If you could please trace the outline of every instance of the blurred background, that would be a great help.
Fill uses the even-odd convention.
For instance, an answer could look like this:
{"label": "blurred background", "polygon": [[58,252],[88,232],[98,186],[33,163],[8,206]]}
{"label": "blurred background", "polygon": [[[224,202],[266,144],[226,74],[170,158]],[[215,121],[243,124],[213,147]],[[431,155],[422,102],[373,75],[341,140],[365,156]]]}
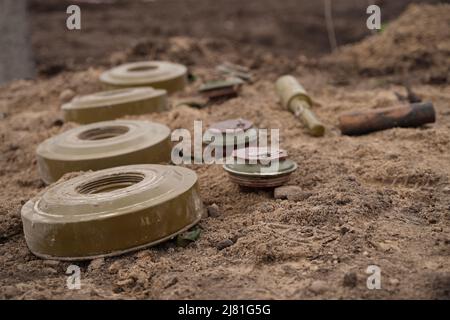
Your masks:
{"label": "blurred background", "polygon": [[[2,20],[0,24],[2,53],[0,53],[0,63],[3,67],[0,71],[0,78],[21,77],[31,77],[36,73],[43,76],[51,76],[67,70],[78,70],[91,65],[109,65],[111,53],[131,48],[139,51],[139,45],[144,39],[157,49],[159,41],[176,36],[185,36],[195,38],[225,39],[238,47],[242,45],[250,45],[286,55],[316,57],[330,52],[330,45],[325,21],[324,1],[274,0],[78,0],[31,0],[25,1],[1,0],[0,13]],[[413,1],[409,0],[340,0],[331,2],[333,19],[338,46],[358,41],[371,33],[366,27],[366,9],[369,4],[378,4],[382,9],[382,23],[386,24],[397,16],[411,3],[436,3],[448,1],[428,0]],[[82,16],[82,29],[70,31],[66,27],[66,9],[71,3],[81,6]],[[28,1],[28,16],[24,13]]]}

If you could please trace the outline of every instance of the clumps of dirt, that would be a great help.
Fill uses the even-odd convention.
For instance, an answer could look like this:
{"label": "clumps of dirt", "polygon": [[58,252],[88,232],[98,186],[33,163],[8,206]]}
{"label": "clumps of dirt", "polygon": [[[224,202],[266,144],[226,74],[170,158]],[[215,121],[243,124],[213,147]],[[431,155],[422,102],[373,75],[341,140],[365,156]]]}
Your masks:
{"label": "clumps of dirt", "polygon": [[11,237],[22,233],[22,224],[20,220],[20,216],[17,211],[18,205],[23,205],[19,201],[19,204],[15,206],[11,203],[2,204],[0,207],[0,244],[1,244]]}
{"label": "clumps of dirt", "polygon": [[[119,256],[76,263],[81,269],[82,286],[80,290],[68,290],[66,269],[72,263],[40,260],[28,250],[22,231],[20,211],[24,203],[46,188],[40,180],[35,155],[36,146],[48,138],[78,125],[61,121],[60,104],[75,94],[88,94],[102,89],[98,79],[103,67],[80,72],[64,72],[52,78],[15,82],[0,88],[0,181],[3,188],[0,197],[0,299],[152,299],[245,299],[354,298],[365,299],[420,298],[448,298],[449,263],[448,265],[450,196],[450,115],[448,107],[450,85],[418,85],[413,88],[423,99],[434,101],[437,122],[421,128],[396,128],[356,137],[342,136],[336,127],[338,113],[365,108],[379,108],[399,104],[394,94],[401,87],[390,84],[382,86],[376,81],[350,75],[346,78],[356,84],[351,89],[328,83],[333,73],[310,67],[304,59],[273,56],[257,49],[233,48],[232,44],[185,38],[170,38],[161,41],[150,39],[148,43],[115,55],[115,63],[149,59],[161,59],[187,63],[192,59],[190,70],[195,76],[184,91],[171,96],[171,108],[165,112],[127,117],[163,123],[173,129],[182,128],[191,129],[195,120],[204,120],[203,129],[216,121],[241,117],[252,120],[257,128],[280,129],[281,144],[300,168],[291,175],[289,185],[295,189],[286,199],[276,199],[272,190],[243,190],[232,183],[220,165],[188,165],[197,173],[201,197],[210,214],[198,223],[202,231],[200,238],[185,247],[177,247],[173,240],[148,249]],[[226,60],[250,66],[256,76],[254,82],[245,84],[239,97],[199,109],[175,105],[178,99],[195,93],[202,82],[216,75],[214,66]],[[304,85],[316,102],[313,107],[328,129],[323,138],[309,137],[297,118],[279,105],[274,88],[274,79],[289,71]],[[367,290],[365,269],[373,263],[382,269],[382,290]],[[421,76],[428,70],[417,69]]]}
{"label": "clumps of dirt", "polygon": [[415,79],[424,83],[439,84],[450,82],[450,4],[432,5],[419,5],[415,4],[409,6],[405,12],[397,19],[383,28],[381,32],[361,42],[344,47],[339,51],[327,58],[327,62],[339,68],[355,69],[360,75],[373,76],[397,75],[410,78],[419,77]]}
{"label": "clumps of dirt", "polygon": [[[112,66],[132,61],[140,61],[143,59],[163,60],[176,61],[187,66],[200,65],[211,65],[218,62],[216,54],[219,50],[227,56],[231,55],[237,58],[240,56],[232,42],[227,40],[207,38],[199,39],[183,36],[173,36],[175,37],[155,38],[151,38],[138,41],[131,47],[124,51],[118,51],[110,55],[109,62]],[[257,50],[249,46],[244,46],[239,49],[241,50],[254,53]],[[256,54],[250,54],[254,57]]]}
{"label": "clumps of dirt", "polygon": [[[159,60],[174,61],[188,66],[189,78],[192,82],[199,78],[206,80],[214,80],[219,76],[217,72],[213,72],[218,64],[227,61],[247,67],[252,70],[255,76],[253,80],[256,81],[260,74],[275,73],[277,77],[281,74],[290,73],[312,63],[305,56],[301,55],[296,57],[278,56],[274,53],[263,49],[259,47],[246,44],[238,44],[229,40],[214,38],[204,38],[200,39],[184,36],[173,36],[175,37],[155,38],[149,38],[137,42],[127,50],[114,52],[109,56],[107,66],[112,67],[125,63],[146,60]],[[207,67],[208,71],[204,72],[197,70],[195,74],[192,73],[192,69],[199,65]],[[187,93],[194,93],[188,89]],[[220,58],[217,56],[220,51]],[[199,87],[195,87],[195,92],[198,88]]]}

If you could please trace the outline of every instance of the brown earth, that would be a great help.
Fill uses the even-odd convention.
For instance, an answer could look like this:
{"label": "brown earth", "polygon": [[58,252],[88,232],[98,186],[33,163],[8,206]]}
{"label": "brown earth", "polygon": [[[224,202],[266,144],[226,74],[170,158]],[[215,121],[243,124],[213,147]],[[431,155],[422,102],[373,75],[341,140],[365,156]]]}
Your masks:
{"label": "brown earth", "polygon": [[[81,70],[94,64],[108,66],[110,62],[108,58],[112,52],[125,50],[149,39],[153,44],[174,36],[186,36],[196,38],[211,38],[226,40],[236,47],[243,45],[256,46],[269,51],[291,56],[304,55],[314,57],[329,53],[330,48],[325,21],[322,1],[274,0],[151,0],[104,0],[91,3],[87,0],[30,0],[30,4],[33,32],[32,36],[36,57],[36,63],[42,75],[50,75],[66,70]],[[367,1],[359,0],[340,0],[333,3],[332,7],[337,43],[341,45],[358,41],[370,34],[366,27],[366,15]],[[410,2],[437,3],[441,0],[398,0],[394,1],[376,0],[371,2],[381,6],[383,23],[387,23],[401,13]],[[79,4],[82,12],[82,31],[68,31],[65,27],[67,5],[75,3]],[[158,51],[158,46],[153,46],[151,51]]]}
{"label": "brown earth", "polygon": [[[338,298],[391,299],[395,298],[450,299],[450,106],[450,87],[447,82],[431,83],[419,77],[413,90],[424,99],[433,101],[437,114],[437,123],[419,128],[398,128],[359,137],[343,137],[336,128],[338,114],[344,111],[399,105],[395,92],[405,93],[395,79],[355,72],[351,61],[345,68],[327,68],[341,59],[336,55],[322,60],[274,53],[251,44],[237,46],[230,40],[186,37],[172,37],[168,39],[148,39],[113,57],[112,62],[159,58],[186,63],[196,78],[183,93],[175,95],[172,101],[194,92],[203,80],[214,77],[213,66],[225,60],[250,66],[257,77],[255,82],[244,86],[242,94],[238,97],[202,110],[181,107],[159,114],[137,117],[165,123],[172,128],[191,128],[194,119],[204,120],[205,126],[218,119],[242,117],[252,120],[259,128],[281,128],[281,144],[299,165],[288,184],[302,188],[291,200],[274,200],[272,192],[243,190],[232,184],[220,166],[189,166],[198,173],[201,194],[206,206],[217,204],[220,214],[201,220],[202,234],[198,240],[183,249],[170,242],[123,256],[78,263],[82,270],[82,290],[67,290],[65,270],[70,263],[39,260],[30,253],[24,240],[19,209],[29,198],[46,189],[38,175],[34,153],[37,143],[77,125],[61,121],[61,92],[69,89],[78,94],[90,93],[100,89],[97,77],[104,67],[91,67],[87,71],[63,72],[51,78],[16,82],[0,88],[0,133],[1,139],[0,182],[3,186],[0,201],[0,297],[26,299],[79,298],[83,299],[152,298],[260,299]],[[274,80],[283,73],[291,73],[301,80],[315,101],[315,111],[329,128],[324,138],[313,138],[307,135],[297,120],[279,106],[273,87]],[[450,5],[437,8],[446,14],[434,15],[431,7],[412,7],[397,20],[397,26],[419,11],[426,13],[423,19],[448,21]],[[382,290],[366,289],[366,269],[370,264],[381,267]],[[438,46],[429,50],[432,61],[449,55],[445,48]],[[233,244],[220,250],[220,243],[229,238]],[[375,40],[370,38],[354,46],[358,49]],[[429,28],[440,25],[430,22],[417,26]],[[426,30],[427,34],[443,35],[440,30]],[[378,42],[390,40],[381,33]],[[395,70],[390,76],[404,77]],[[396,33],[387,26],[386,35]],[[444,43],[449,39],[441,38],[434,43]]]}
{"label": "brown earth", "polygon": [[330,64],[337,68],[342,67],[357,70],[359,74],[371,76],[400,76],[404,82],[415,82],[420,81],[433,84],[450,83],[450,41],[442,41],[442,39],[450,39],[450,20],[448,16],[449,12],[442,6],[419,6],[411,7],[407,14],[388,25],[383,32],[362,42],[344,47],[338,52],[329,58],[323,59],[326,61],[330,60]]}

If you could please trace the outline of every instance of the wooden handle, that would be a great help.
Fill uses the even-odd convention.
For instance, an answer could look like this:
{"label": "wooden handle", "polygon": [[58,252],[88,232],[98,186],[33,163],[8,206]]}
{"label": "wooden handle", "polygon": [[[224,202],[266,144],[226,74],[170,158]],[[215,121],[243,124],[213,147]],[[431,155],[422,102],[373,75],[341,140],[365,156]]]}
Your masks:
{"label": "wooden handle", "polygon": [[391,128],[396,127],[416,127],[427,123],[431,123],[435,122],[435,111],[432,102],[427,102],[425,103],[418,103],[396,107],[362,111],[348,113],[342,114],[339,118],[339,127],[342,133],[346,135],[359,135]]}

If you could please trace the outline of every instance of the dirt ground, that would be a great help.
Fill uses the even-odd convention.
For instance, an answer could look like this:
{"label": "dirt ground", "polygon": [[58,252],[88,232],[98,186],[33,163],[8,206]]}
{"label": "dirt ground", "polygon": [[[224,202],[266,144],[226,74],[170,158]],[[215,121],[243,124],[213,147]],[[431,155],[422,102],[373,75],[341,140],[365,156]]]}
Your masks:
{"label": "dirt ground", "polygon": [[[0,182],[3,186],[0,201],[0,298],[12,299],[253,299],[346,299],[350,298],[373,299],[450,299],[450,97],[448,32],[450,24],[450,5],[411,5],[399,18],[387,25],[385,31],[328,56],[317,57],[325,51],[318,40],[309,54],[267,50],[272,44],[253,44],[223,37],[218,39],[196,31],[184,36],[168,34],[139,41],[120,52],[73,63],[73,69],[61,55],[61,63],[67,66],[52,76],[47,71],[40,79],[17,81],[0,88]],[[67,290],[65,271],[70,263],[40,260],[26,248],[20,217],[20,208],[26,201],[46,188],[38,174],[34,152],[37,145],[45,139],[75,126],[62,120],[60,104],[70,93],[85,94],[102,89],[97,77],[107,66],[125,61],[156,58],[186,63],[195,77],[185,92],[172,96],[172,101],[193,94],[204,80],[214,78],[214,65],[226,60],[252,67],[256,80],[244,86],[239,97],[198,110],[187,107],[177,107],[163,113],[130,118],[161,122],[173,128],[192,128],[193,120],[202,119],[206,125],[221,119],[241,117],[252,120],[258,128],[281,128],[281,145],[300,166],[288,183],[303,190],[290,199],[275,200],[271,191],[244,190],[231,183],[220,165],[189,166],[198,173],[201,196],[206,206],[217,205],[220,213],[200,221],[202,232],[199,239],[185,248],[178,247],[172,242],[118,257],[81,262],[82,290]],[[417,128],[397,128],[358,137],[342,136],[336,127],[338,115],[344,111],[392,106],[401,104],[395,93],[405,94],[404,81],[412,82],[414,91],[424,100],[433,101],[437,115],[436,123]],[[274,80],[286,72],[297,77],[313,96],[315,110],[328,129],[324,138],[313,138],[306,134],[298,120],[279,106],[274,90]],[[381,290],[368,290],[366,269],[370,264],[381,267]],[[39,54],[42,71],[52,64],[44,62],[56,53],[50,50]],[[427,57],[427,66],[407,60],[418,51]],[[379,61],[359,60],[354,57],[368,56],[380,46],[388,49],[375,52]],[[401,51],[396,55],[389,49],[401,37]],[[415,33],[424,37],[421,42],[411,35],[410,21],[415,21]],[[232,245],[221,249],[221,241],[231,239]],[[366,72],[377,65],[380,73]],[[219,13],[226,16],[227,6]],[[175,2],[168,1],[167,6],[176,6]],[[389,68],[391,62],[400,68]],[[275,41],[291,41],[274,37]]]}
{"label": "dirt ground", "polygon": [[[93,65],[110,65],[109,55],[113,52],[135,47],[136,52],[146,53],[141,44],[143,42],[157,43],[173,36],[186,36],[196,38],[208,38],[225,39],[237,48],[243,44],[259,47],[266,50],[292,56],[304,55],[312,57],[331,52],[327,34],[322,1],[274,0],[149,0],[102,0],[98,1],[56,0],[30,0],[31,24],[34,31],[32,35],[38,68],[42,75],[50,75],[67,70],[81,70]],[[360,40],[370,34],[366,27],[366,16],[367,0],[338,0],[333,5],[333,14],[338,44],[342,45]],[[370,2],[379,4],[383,8],[382,19],[386,24],[404,10],[408,3],[414,2],[437,3],[442,1],[436,0],[399,0],[393,1],[377,0]],[[67,16],[65,12],[68,5],[78,3],[82,10],[82,30],[69,32],[64,27]],[[150,48],[155,53],[159,50],[156,45]]]}
{"label": "dirt ground", "polygon": [[33,77],[35,75],[34,68],[34,64],[31,47],[29,24],[29,19],[27,19],[27,3],[24,1],[5,0],[0,3],[0,49],[0,83],[1,84],[14,80]]}

